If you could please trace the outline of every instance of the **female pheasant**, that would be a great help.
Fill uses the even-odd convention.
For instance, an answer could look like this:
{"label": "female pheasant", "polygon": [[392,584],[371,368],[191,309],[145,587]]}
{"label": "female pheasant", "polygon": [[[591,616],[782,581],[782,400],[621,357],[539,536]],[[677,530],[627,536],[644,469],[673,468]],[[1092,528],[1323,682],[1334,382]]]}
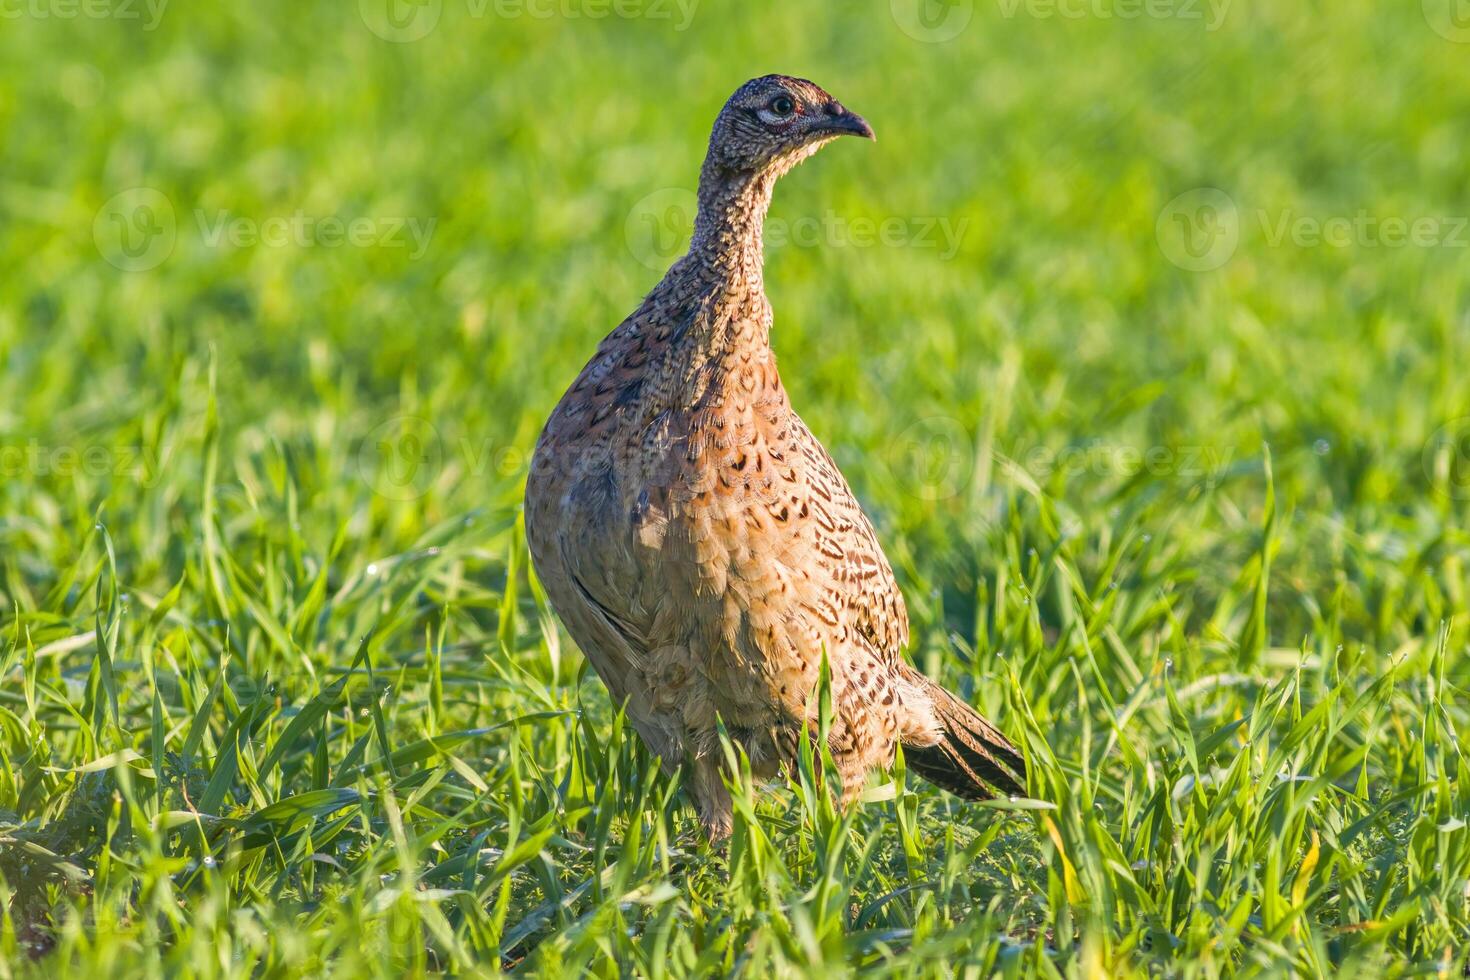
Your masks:
{"label": "female pheasant", "polygon": [[717,718],[748,755],[757,775],[772,776],[797,759],[800,740],[816,733],[815,689],[824,652],[830,660],[834,717],[828,740],[850,801],[868,769],[889,763],[899,742],[912,769],[940,786],[972,800],[1023,792],[1024,762],[1017,750],[982,717],[901,659],[909,635],[905,605],[875,532],[830,456],[790,406],[769,341],[773,313],[763,288],[762,228],[776,180],[840,134],[874,137],[868,123],[810,81],[773,74],[738,88],[717,117],[701,175],[692,246],[630,317],[608,335],[552,413],[538,442],[526,491],[526,529],[535,566],[557,613],[647,744],[670,768],[686,764],[700,820],[712,840],[731,830],[731,803],[722,779]]}

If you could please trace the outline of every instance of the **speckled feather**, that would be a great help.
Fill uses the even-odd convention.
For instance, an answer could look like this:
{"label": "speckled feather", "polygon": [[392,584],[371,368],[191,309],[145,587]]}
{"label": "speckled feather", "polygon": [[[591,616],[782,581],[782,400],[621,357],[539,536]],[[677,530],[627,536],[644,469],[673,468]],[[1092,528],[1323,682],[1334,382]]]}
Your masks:
{"label": "speckled feather", "polygon": [[866,124],[812,82],[771,75],[741,86],[717,118],[700,182],[700,206],[691,250],[599,348],[553,412],[538,443],[526,495],[526,525],[534,563],[554,607],[636,729],[668,766],[689,765],[692,795],[711,837],[729,832],[731,806],[719,775],[718,718],[744,747],[759,775],[772,775],[791,762],[816,725],[815,689],[824,650],[832,668],[835,718],[829,741],[850,799],[869,768],[889,763],[900,740],[915,771],[969,798],[1020,790],[1021,756],[986,721],[904,663],[909,626],[903,599],[870,522],[831,457],[790,406],[769,341],[773,315],[763,287],[761,228],[778,177],[840,134],[872,135]]}

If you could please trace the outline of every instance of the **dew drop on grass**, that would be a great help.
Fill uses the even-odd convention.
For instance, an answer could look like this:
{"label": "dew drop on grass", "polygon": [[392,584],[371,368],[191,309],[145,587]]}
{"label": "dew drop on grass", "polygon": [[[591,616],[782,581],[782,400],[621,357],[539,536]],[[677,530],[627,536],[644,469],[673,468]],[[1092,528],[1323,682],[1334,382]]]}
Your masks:
{"label": "dew drop on grass", "polygon": [[1319,439],[1314,442],[1313,447],[1314,452],[1319,456],[1326,456],[1331,450],[1331,445],[1329,441],[1325,439]]}
{"label": "dew drop on grass", "polygon": [[368,565],[365,572],[367,576],[375,576],[378,572],[378,567],[376,563],[373,563]]}
{"label": "dew drop on grass", "polygon": [[214,868],[217,864],[216,859],[211,855],[206,855],[203,860],[203,866],[207,868]]}

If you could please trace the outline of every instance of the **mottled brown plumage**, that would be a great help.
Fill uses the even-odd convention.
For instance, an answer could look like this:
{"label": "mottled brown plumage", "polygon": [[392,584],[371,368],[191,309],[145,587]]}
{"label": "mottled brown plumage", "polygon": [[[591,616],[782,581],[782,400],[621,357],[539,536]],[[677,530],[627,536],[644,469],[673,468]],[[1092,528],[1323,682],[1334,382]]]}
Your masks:
{"label": "mottled brown plumage", "polygon": [[717,718],[747,752],[758,775],[774,775],[796,758],[801,740],[816,731],[815,691],[824,649],[831,664],[835,722],[828,741],[851,799],[869,768],[889,763],[899,741],[913,770],[968,799],[1021,791],[1023,760],[1008,741],[971,709],[915,671],[900,656],[909,636],[905,604],[869,521],[831,458],[790,406],[769,342],[773,314],[762,285],[762,226],[776,179],[840,134],[873,136],[867,124],[810,81],[770,75],[742,85],[717,117],[700,181],[699,206],[692,246],[632,315],[607,337],[553,412],[538,443],[526,495],[526,525],[535,567],[558,614],[651,749],[671,767],[687,765],[700,818],[713,838],[729,832],[732,808],[722,780]]}

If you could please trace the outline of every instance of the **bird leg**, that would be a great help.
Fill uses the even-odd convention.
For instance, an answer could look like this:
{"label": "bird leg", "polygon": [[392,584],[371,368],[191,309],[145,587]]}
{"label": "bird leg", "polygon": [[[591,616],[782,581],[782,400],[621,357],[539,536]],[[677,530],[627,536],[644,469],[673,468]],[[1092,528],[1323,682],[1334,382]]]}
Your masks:
{"label": "bird leg", "polygon": [[733,805],[718,762],[712,756],[694,760],[690,789],[701,824],[711,844],[718,843],[731,835],[733,824]]}

